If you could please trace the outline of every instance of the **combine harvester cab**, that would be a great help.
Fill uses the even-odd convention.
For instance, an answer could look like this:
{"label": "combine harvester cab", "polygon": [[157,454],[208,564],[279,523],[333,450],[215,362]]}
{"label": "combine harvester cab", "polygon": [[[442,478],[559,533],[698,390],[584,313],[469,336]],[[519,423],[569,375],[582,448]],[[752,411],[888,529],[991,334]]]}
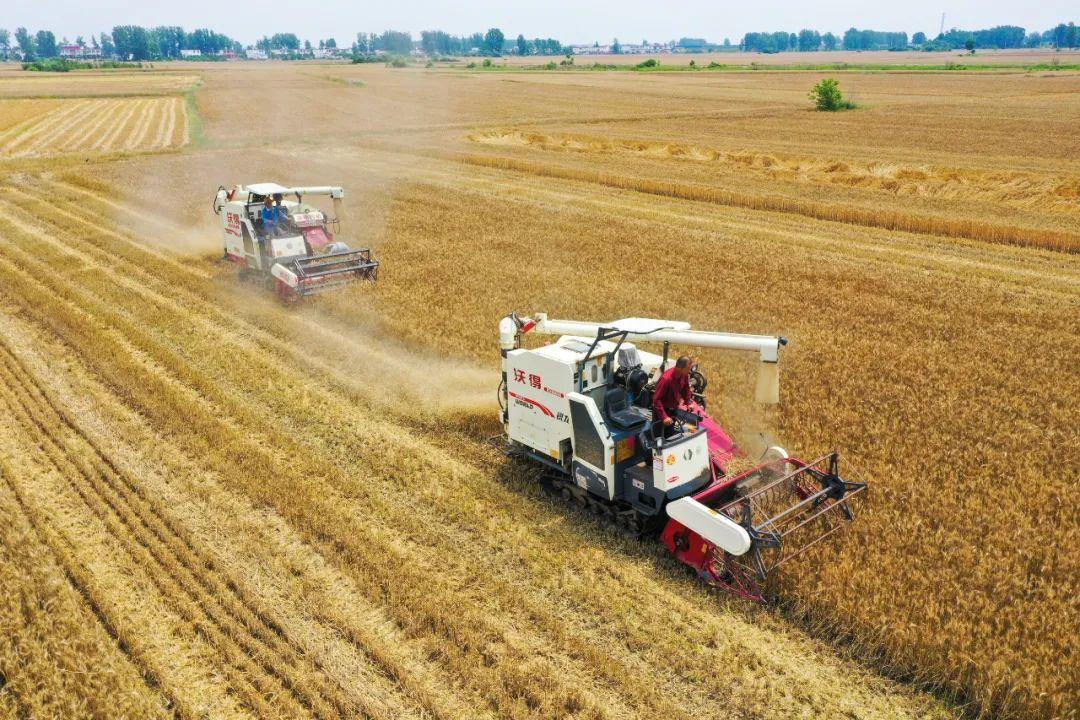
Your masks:
{"label": "combine harvester cab", "polygon": [[[802,554],[855,519],[852,503],[866,491],[866,484],[841,478],[837,452],[809,463],[791,457],[779,446],[768,449],[766,462],[746,472],[729,475],[725,467],[743,453],[706,411],[705,378],[695,368],[690,378],[694,402],[667,433],[652,415],[652,393],[661,374],[669,365],[670,344],[757,352],[759,356],[758,401],[776,403],[779,398],[777,363],[784,338],[695,331],[687,323],[635,318],[600,324],[509,315],[499,325],[504,370],[500,390],[507,454],[529,459],[544,467],[543,482],[567,499],[636,532],[657,531],[664,546],[711,584],[746,599],[763,602],[768,573]],[[534,349],[522,348],[523,335],[530,332],[560,336],[555,343]],[[663,356],[645,352],[627,341],[663,343]]]}
{"label": "combine harvester cab", "polygon": [[[357,281],[376,282],[379,264],[375,261],[369,248],[353,249],[335,237],[344,218],[343,188],[330,186],[286,188],[275,183],[260,183],[246,186],[236,186],[231,191],[219,186],[213,205],[214,212],[221,217],[225,258],[241,266],[244,275],[256,274],[286,302],[294,302],[306,297],[340,288]],[[306,196],[328,196],[332,199],[335,216],[329,219],[321,209],[303,201]],[[267,197],[279,211],[278,226],[272,229],[264,226],[261,213]]]}

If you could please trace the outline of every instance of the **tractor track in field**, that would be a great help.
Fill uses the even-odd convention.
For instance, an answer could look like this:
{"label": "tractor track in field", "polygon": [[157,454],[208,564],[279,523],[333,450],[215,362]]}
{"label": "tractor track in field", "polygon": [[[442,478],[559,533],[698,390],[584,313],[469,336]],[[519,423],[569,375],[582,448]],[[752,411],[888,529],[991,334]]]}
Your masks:
{"label": "tractor track in field", "polygon": [[124,149],[129,150],[134,150],[140,148],[154,123],[155,117],[159,108],[159,102],[155,99],[146,102],[145,107],[140,110],[139,119],[138,123],[124,144]]}
{"label": "tractor track in field", "polygon": [[246,696],[253,711],[296,712],[266,700],[292,697],[301,710],[316,718],[330,718],[360,710],[338,687],[327,680],[319,663],[287,639],[281,627],[220,569],[169,516],[139,489],[139,484],[120,470],[40,388],[24,380],[33,376],[0,341],[0,372],[6,404],[27,430],[38,436],[38,447],[62,475],[71,481],[73,489],[94,515],[102,521],[135,561],[151,570],[147,573],[164,597],[170,597],[180,613],[229,659],[234,669],[228,674]]}
{"label": "tractor track in field", "polygon": [[138,108],[138,102],[126,102],[122,111],[115,120],[111,129],[102,133],[94,143],[88,149],[95,151],[104,151],[112,147],[113,142],[119,137],[135,114]]}
{"label": "tractor track in field", "polygon": [[[134,325],[134,318],[123,320],[116,310],[109,310],[123,305],[124,298],[122,293],[116,296],[110,304],[110,297],[94,295],[93,316],[105,318],[114,316],[114,323],[119,322],[124,335],[128,337],[138,337],[141,333]],[[126,285],[123,292],[133,292],[142,296],[145,301],[165,306],[171,306],[174,312],[183,312],[185,316],[197,316],[199,313],[190,313],[190,306],[185,305],[182,309],[161,296],[155,298],[152,292],[136,284]],[[417,533],[429,532],[439,526],[440,516],[429,507],[421,505],[414,508],[414,512],[424,518],[421,522],[413,521],[411,531]],[[418,588],[425,584],[431,589],[438,583],[429,575],[417,574],[418,567],[400,566],[397,571],[385,576],[382,582],[388,582],[393,578],[408,575],[414,575],[414,587]],[[19,255],[18,263],[29,263],[24,266],[28,273],[39,275],[45,270],[44,266],[38,267],[33,266],[39,261],[33,258],[26,251],[16,251],[12,256]],[[317,541],[317,546],[321,548],[329,555],[340,555],[343,548],[339,541],[330,536]],[[461,628],[445,624],[447,620],[438,620],[432,616],[421,621],[423,624],[435,622],[440,631],[448,633],[453,636],[463,632]],[[148,337],[139,338],[137,345],[125,351],[129,354],[140,353],[154,347],[159,342]],[[82,244],[72,238],[69,242],[55,245],[57,250],[79,261],[79,251],[71,246]],[[557,636],[567,634],[558,618],[547,615],[544,619],[544,625]],[[625,668],[612,667],[610,672],[613,680],[633,681],[622,672]],[[410,531],[410,527],[406,525],[401,527],[386,526],[385,531],[387,539],[403,530]],[[575,654],[586,652],[594,655],[594,661],[603,662],[603,656],[595,651],[589,652],[587,645],[579,645]],[[660,712],[675,713],[672,717],[681,717],[673,705],[665,702],[656,710]],[[161,359],[176,352],[168,350],[163,347],[159,350],[149,350],[150,354]],[[214,395],[214,383],[200,383],[199,392]],[[494,628],[488,628],[482,632],[493,642],[502,634]],[[272,447],[283,446],[288,442],[281,438],[267,438],[267,446]],[[54,241],[45,236],[40,236],[32,243],[41,249],[42,240],[48,245],[53,245]],[[518,602],[527,607],[530,603],[526,593],[519,589]],[[551,685],[561,685],[556,673],[551,673],[546,681]],[[87,283],[76,292],[81,295],[95,293]],[[175,377],[183,377],[186,366],[174,366]],[[619,706],[619,702],[616,695],[610,695],[607,702],[611,706]],[[480,627],[488,625],[488,621],[476,614],[475,619]],[[563,692],[571,699],[577,693],[567,685]],[[265,421],[252,418],[249,422],[253,425],[260,426],[265,425]],[[458,643],[468,645],[467,635],[459,635]],[[223,395],[216,399],[227,407],[230,403]],[[57,285],[52,285],[53,290],[66,294],[65,289]],[[366,544],[377,545],[383,542],[370,538]],[[467,654],[476,654],[481,648],[472,648]],[[465,568],[461,568],[462,575],[467,575],[471,572]],[[350,558],[354,563],[359,559],[350,552]],[[408,625],[414,624],[416,620],[403,620]],[[244,413],[243,408],[236,408],[242,418]],[[459,542],[475,542],[463,537]],[[392,512],[392,507],[388,505],[385,509],[387,513]],[[278,464],[287,464],[288,460],[280,459]],[[577,701],[570,699],[570,706],[576,705]],[[584,678],[585,667],[579,669]],[[213,329],[208,327],[206,331],[208,335]],[[525,678],[521,677],[521,682],[525,683]],[[166,365],[174,365],[171,361]],[[575,643],[580,642],[575,638]]]}
{"label": "tractor track in field", "polygon": [[[288,663],[310,655],[307,650],[290,642],[283,634],[280,624],[266,616],[266,611],[253,607],[234,609],[249,630],[255,634],[251,640],[232,632],[222,640],[220,634],[211,636],[217,643],[226,642],[225,650],[230,650],[230,639],[258,661],[256,668],[272,674],[272,665],[281,657],[287,662],[281,684],[295,694],[307,695],[297,683],[290,681]],[[421,705],[429,705],[431,717],[461,717],[460,713],[445,711],[446,702],[431,699],[431,692],[408,676],[394,650],[369,637],[362,629],[341,624],[340,620],[320,612],[319,620],[333,625],[355,649],[388,677],[397,679],[405,688],[413,691]],[[405,717],[401,712],[380,710],[378,706],[364,709],[363,704],[337,697],[329,711],[325,702],[304,702],[314,717],[334,717],[360,712],[367,717]],[[231,594],[243,601],[243,596],[237,596],[238,589],[230,579],[216,577],[202,583],[203,591],[197,603],[186,605],[188,610],[204,606],[215,607],[205,593],[215,593],[227,597]],[[204,555],[190,559],[189,570],[195,574],[201,567],[213,571],[213,562]],[[176,540],[187,542],[190,546],[184,553],[189,556],[196,551],[195,546],[185,539],[175,523],[170,522],[169,527]],[[169,521],[162,508],[152,509],[162,522]],[[191,628],[203,633],[205,623],[195,619]],[[138,493],[137,483],[129,479],[129,492]],[[312,658],[313,673],[323,672],[318,662]],[[160,588],[162,593],[171,597],[170,587]],[[323,694],[338,696],[339,692],[332,689]],[[145,502],[150,502],[143,492],[139,497]],[[233,652],[230,658],[244,657]],[[242,672],[237,677],[243,678],[248,673]],[[292,648],[281,649],[283,643]],[[327,683],[320,683],[320,687],[327,688]],[[157,523],[152,516],[150,522]]]}
{"label": "tractor track in field", "polygon": [[[27,248],[48,245],[35,258],[22,249],[10,253],[11,260],[29,276],[43,277],[49,267],[70,266],[73,277],[83,277],[77,288],[58,281],[44,280],[40,290],[57,294],[62,301],[83,308],[83,312],[106,323],[107,334],[131,344],[117,352],[128,355],[146,355],[144,362],[152,362],[181,387],[190,388],[214,402],[225,419],[262,426],[266,423],[258,416],[246,417],[251,411],[234,403],[228,396],[219,394],[218,385],[236,383],[243,394],[244,378],[205,380],[182,349],[165,342],[166,333],[151,328],[181,320],[171,315],[183,313],[185,325],[196,321],[191,316],[207,317],[202,336],[217,329],[222,341],[239,349],[244,345],[235,345],[234,327],[244,335],[254,329],[237,320],[222,320],[216,316],[215,302],[205,297],[206,286],[193,275],[177,285],[156,277],[145,264],[161,258],[150,257],[137,242],[95,226],[89,219],[81,219],[73,212],[62,210],[61,218],[78,219],[78,234],[62,231],[55,241],[46,236],[22,239],[18,243]],[[567,707],[577,707],[588,695],[605,703],[593,708],[608,707],[612,715],[633,715],[633,709],[616,698],[633,698],[633,706],[648,709],[646,716],[665,714],[674,717],[691,715],[674,700],[645,695],[633,676],[649,670],[645,660],[661,662],[670,647],[640,648],[637,655],[610,656],[598,640],[609,631],[598,629],[600,636],[567,631],[567,614],[586,622],[591,613],[586,596],[569,596],[570,604],[556,613],[543,592],[514,586],[506,570],[489,581],[478,578],[476,592],[496,592],[518,608],[534,627],[532,643],[541,643],[542,651],[563,658],[563,669],[534,667],[526,674],[533,679],[542,678],[556,697],[566,697]],[[485,530],[448,525],[438,511],[423,500],[426,490],[413,488],[418,504],[409,504],[406,515],[390,504],[380,508],[379,498],[369,497],[364,501],[373,503],[364,527],[356,527],[360,544],[391,556],[403,551],[389,541],[394,533],[449,547],[492,542],[497,525]],[[448,638],[459,647],[442,649],[445,671],[452,673],[484,666],[482,647],[477,647],[473,632],[502,643],[503,631],[471,610],[464,618],[457,612],[452,620],[444,610],[400,607],[398,602],[392,610],[404,627],[424,627]],[[422,560],[408,553],[394,569],[378,567],[357,556],[354,543],[344,543],[335,533],[318,530],[312,542],[328,557],[336,557],[353,576],[369,587],[370,599],[378,601],[383,594],[379,587],[395,578],[400,582],[425,584],[431,595],[453,598],[457,591],[430,573],[434,568],[429,559]],[[604,578],[600,585],[623,602],[634,602],[637,573],[632,577],[614,576]],[[36,193],[58,199],[50,189],[38,187],[13,204],[29,217],[34,215]],[[600,674],[600,684],[578,683],[587,690],[584,696],[558,679],[568,671],[578,679]],[[325,426],[350,434],[350,420],[336,409],[324,419]],[[467,565],[455,568],[449,565],[440,570],[449,576],[468,577],[474,573]],[[331,461],[351,468],[348,447],[331,455]],[[352,484],[333,480],[334,492],[352,498]],[[671,681],[683,697],[696,694],[691,685],[675,679]],[[642,622],[662,622],[663,614],[655,607],[644,613]],[[706,680],[714,692],[725,693],[725,685],[716,677]],[[452,487],[447,490],[466,502],[472,490]],[[496,692],[505,679],[488,676],[490,692]],[[156,319],[154,314],[131,313],[137,307],[169,314]],[[317,402],[329,403],[327,413],[341,402],[328,395]],[[113,280],[105,283],[95,278],[107,267]],[[679,604],[679,595],[665,591],[666,603]],[[279,440],[268,435],[265,441],[272,448]],[[514,674],[508,666],[503,666],[501,677]],[[213,358],[204,358],[194,364],[214,364]],[[227,425],[219,431],[222,437],[230,435]],[[139,296],[140,302],[132,306],[131,295]],[[249,345],[244,353],[260,352]],[[630,628],[610,629],[614,633],[625,632]],[[306,525],[311,519],[293,518]],[[243,356],[231,355],[234,363]],[[320,452],[318,444],[308,449]],[[170,262],[164,266],[179,270]],[[154,414],[153,406],[143,410]],[[265,453],[251,446],[253,453]],[[158,372],[145,364],[147,371]],[[693,664],[683,669],[692,672]]]}
{"label": "tractor track in field", "polygon": [[60,152],[70,152],[83,149],[86,143],[114,121],[114,116],[123,110],[123,101],[108,100],[101,103],[94,114],[85,122],[78,127],[72,129],[63,139],[53,143],[51,147],[45,149]]}
{"label": "tractor track in field", "polygon": [[[979,247],[978,254],[958,243],[944,247],[938,242],[921,240],[913,235],[887,243],[857,236],[841,236],[810,227],[799,220],[744,209],[736,217],[727,212],[706,214],[692,201],[662,198],[646,206],[618,190],[584,193],[562,185],[553,185],[540,176],[528,179],[528,193],[522,196],[520,184],[508,185],[496,175],[478,174],[463,175],[451,169],[421,168],[408,165],[410,180],[457,191],[499,197],[501,201],[529,205],[546,204],[554,208],[596,208],[653,225],[675,225],[689,232],[784,233],[784,243],[816,251],[835,263],[850,262],[853,256],[891,270],[903,264],[918,272],[933,266],[934,272],[966,277],[974,273],[996,282],[1007,282],[1026,292],[1036,291],[1060,300],[1071,300],[1080,286],[1080,275],[1063,273],[1057,266],[1054,274],[1048,274],[1046,267],[1047,257],[1034,257],[1031,250],[996,244]],[[399,164],[382,160],[366,160],[370,168],[388,168],[391,173],[402,171]],[[489,173],[510,172],[491,169]],[[986,247],[993,248],[992,258]]]}
{"label": "tractor track in field", "polygon": [[[273,616],[268,622],[295,639],[291,641],[302,655],[311,657],[314,664],[319,665],[316,659],[325,657],[335,668],[319,670],[329,674],[359,697],[352,711],[343,715],[379,718],[469,718],[482,716],[457,708],[449,698],[432,697],[433,688],[446,688],[447,682],[427,682],[427,675],[414,664],[424,655],[411,648],[412,641],[403,637],[392,640],[393,634],[381,612],[350,596],[347,605],[342,605],[339,597],[332,595],[321,599],[308,597],[296,604],[292,601],[270,600]],[[225,523],[231,532],[227,541],[230,545],[251,533],[253,523],[263,524],[258,518],[262,513],[244,510],[242,500],[238,509],[233,502],[227,503],[225,511],[230,519]],[[47,341],[35,339],[38,333],[53,334],[49,327],[37,325],[40,321],[24,318],[18,323],[25,329],[12,335],[6,327],[8,337],[21,337],[22,353],[46,343],[58,344],[72,354],[79,351],[57,336]],[[270,525],[260,532],[263,536],[246,539],[259,545],[260,553],[276,553],[271,549],[262,549],[267,542],[286,542],[276,552],[284,555],[272,554],[255,562],[273,562],[293,555],[295,545],[281,535],[281,528]],[[135,484],[134,491],[144,498],[161,489],[163,479],[167,487],[166,496],[173,499],[170,507],[175,507],[178,499],[172,482],[162,477],[147,479],[128,476]],[[188,512],[182,520],[171,523],[182,528],[191,526],[195,532],[206,532],[208,523],[217,530],[219,521],[212,517],[194,518]],[[292,577],[262,577],[263,573],[258,572],[246,582],[249,587],[262,588],[268,583],[279,584],[292,581]],[[52,368],[56,355],[41,355],[36,351],[36,365],[25,365],[29,376],[35,368]],[[253,561],[225,550],[222,565],[243,567]],[[44,394],[79,392],[75,387],[62,382],[46,391],[40,382]],[[100,421],[92,410],[89,423],[101,432]],[[95,380],[91,383],[96,388],[90,396],[109,391]],[[352,651],[356,660],[343,663],[343,654]],[[194,490],[201,499],[206,489],[197,485]],[[304,565],[310,562],[302,556],[296,561]],[[190,536],[190,532],[179,529],[178,534]],[[97,447],[101,443],[84,434]],[[101,455],[109,458],[109,452],[102,448]],[[327,582],[324,578],[310,580],[316,583]],[[35,328],[32,335],[25,335],[30,327]],[[106,437],[106,442],[115,445],[111,437]],[[232,517],[246,517],[235,522]],[[219,545],[215,552],[223,553]],[[181,471],[182,478],[189,471]],[[162,512],[169,517],[169,509]]]}
{"label": "tractor track in field", "polygon": [[[93,590],[93,581],[90,574],[74,556],[74,546],[69,540],[50,528],[48,518],[29,504],[25,495],[13,481],[0,461],[0,480],[10,493],[19,512],[23,516],[35,538],[46,548],[61,570],[67,583],[86,604],[108,637],[139,671],[147,685],[161,692],[172,709],[171,716],[177,720],[194,717],[194,713],[185,710],[183,700],[171,695],[162,683],[160,674],[147,663],[142,653],[135,649],[127,634],[116,625],[105,610],[104,605]],[[7,398],[0,398],[0,404],[10,408]]]}
{"label": "tractor track in field", "polygon": [[[50,116],[50,110],[54,110],[59,103],[55,99],[45,101],[26,101],[30,106],[28,113],[20,114],[16,120],[0,129],[0,151],[1,153],[8,139],[28,130],[36,124],[42,122]],[[35,107],[35,103],[39,103],[40,106]]]}
{"label": "tractor track in field", "polygon": [[39,114],[7,130],[0,135],[0,149],[6,155],[10,154],[13,149],[39,133],[46,131],[51,127],[61,124],[70,116],[88,104],[88,100],[70,101],[66,107],[62,107],[51,113],[47,112]]}
{"label": "tractor track in field", "polygon": [[148,145],[152,150],[161,150],[171,146],[176,124],[178,98],[169,98],[160,103],[160,111],[158,121],[156,125],[153,140],[147,139]]}
{"label": "tractor track in field", "polygon": [[[411,688],[424,703],[432,714],[437,717],[455,716],[454,712],[446,709],[446,703],[440,699],[436,699],[432,693],[407,676],[401,667],[397,666],[389,657],[393,654],[383,651],[377,651],[371,656],[376,660],[385,665],[388,673],[398,676],[405,687]],[[329,535],[315,543],[331,557],[341,556],[343,551],[349,550],[338,540]],[[101,317],[108,317],[112,314],[107,310],[108,304],[108,298],[102,298],[98,296],[92,296],[94,300],[94,316]],[[34,267],[35,261],[29,254],[17,251],[11,255],[19,254],[20,261],[32,264],[26,267],[31,275],[38,274],[44,270],[44,266]],[[142,348],[153,347],[157,344],[148,338],[142,338],[137,346],[129,346],[123,352],[127,354],[135,355],[142,354]],[[137,337],[141,335],[129,321],[122,321],[118,315],[113,322],[120,322],[125,334],[129,337],[133,336]],[[155,302],[151,294],[137,284],[133,284],[124,288],[143,296],[148,302]],[[62,246],[68,253],[78,257],[70,246],[81,244],[73,238],[71,242]],[[280,445],[286,442],[281,438],[276,439],[268,439],[265,447]],[[174,378],[184,376],[184,364],[176,365],[172,363],[167,363],[173,366],[178,374]],[[198,315],[190,312],[190,307],[186,306],[182,309],[174,306],[175,312],[182,312],[186,315]],[[151,354],[160,357],[162,352],[171,355],[170,351],[162,349],[152,350]],[[27,241],[39,244],[43,239],[48,244],[53,244],[44,236],[39,236],[35,241]],[[51,290],[63,293],[64,287],[52,284]],[[375,587],[372,599],[378,599],[382,593]],[[361,637],[352,631],[346,631],[352,639]],[[420,587],[423,581],[421,577],[416,577],[416,587]],[[392,574],[383,578],[382,582],[389,582],[394,575]],[[353,550],[347,554],[354,559],[359,559]],[[209,391],[211,385],[203,385],[201,391]],[[119,306],[123,304],[123,298],[118,296]],[[85,287],[79,294],[90,292]],[[253,454],[261,453],[252,446]],[[391,529],[387,528],[388,538],[392,533]],[[405,621],[405,627],[415,622]],[[278,462],[287,463],[287,460],[282,459]],[[230,425],[231,429],[236,430],[235,426]],[[370,544],[375,544],[373,537]],[[138,269],[133,264],[132,269]],[[442,652],[449,652],[448,648]],[[113,307],[118,307],[114,302]],[[172,382],[178,382],[175,378]]]}
{"label": "tractor track in field", "polygon": [[749,193],[727,187],[708,185],[698,181],[684,182],[662,180],[592,168],[507,156],[442,150],[433,148],[412,148],[385,142],[362,141],[356,144],[365,149],[457,163],[468,166],[497,169],[522,175],[588,183],[595,186],[656,196],[785,215],[805,217],[814,220],[889,231],[894,231],[1072,253],[1080,253],[1080,234],[1066,230],[1055,230],[1009,225],[977,218],[950,218],[935,214],[871,209],[859,204],[835,205],[816,200],[777,194]]}
{"label": "tractor track in field", "polygon": [[[7,488],[14,502],[15,508],[27,526],[32,537],[45,549],[61,571],[67,584],[86,605],[107,637],[139,673],[147,686],[161,693],[171,709],[167,714],[176,720],[183,720],[193,714],[184,712],[182,701],[169,693],[163,683],[161,674],[154,670],[143,654],[133,647],[130,639],[109,616],[91,588],[87,571],[73,560],[66,539],[46,529],[48,521],[32,509],[12,478],[12,473],[6,470],[4,461],[0,458],[0,485]],[[19,717],[30,716],[30,711],[26,708]],[[17,703],[23,702],[16,692],[15,699]],[[7,398],[0,398],[0,403],[7,405]],[[0,350],[0,356],[9,350],[5,347]]]}
{"label": "tractor track in field", "polygon": [[87,152],[131,152],[164,150],[183,145],[186,138],[175,139],[178,124],[186,126],[186,111],[182,98],[157,96],[146,98],[99,98],[65,101],[67,106],[50,114],[37,115],[0,133],[0,156],[11,158],[24,158]]}
{"label": "tractor track in field", "polygon": [[3,154],[13,157],[24,157],[35,154],[36,149],[43,146],[53,138],[58,137],[68,130],[71,124],[80,121],[92,113],[97,101],[93,100],[72,101],[71,107],[45,118],[42,122],[36,124],[23,133],[17,136],[5,145]]}

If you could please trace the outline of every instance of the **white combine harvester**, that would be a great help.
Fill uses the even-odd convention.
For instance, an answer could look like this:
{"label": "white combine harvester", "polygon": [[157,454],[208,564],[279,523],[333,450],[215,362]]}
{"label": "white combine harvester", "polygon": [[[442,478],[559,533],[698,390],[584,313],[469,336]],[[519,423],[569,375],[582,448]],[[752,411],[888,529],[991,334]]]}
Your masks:
{"label": "white combine harvester", "polygon": [[[762,465],[745,472],[729,474],[726,467],[742,452],[706,411],[705,377],[695,368],[689,379],[694,403],[669,432],[653,419],[652,394],[661,373],[672,364],[668,358],[671,345],[755,352],[759,361],[757,401],[771,404],[779,402],[778,361],[785,338],[692,330],[686,322],[633,318],[600,323],[548,319],[543,313],[528,319],[511,313],[498,324],[503,368],[500,396],[507,454],[535,461],[545,469],[538,477],[547,489],[634,532],[659,532],[661,543],[708,582],[741,597],[761,601],[766,573],[800,554],[855,519],[850,502],[865,491],[867,484],[841,479],[836,451],[809,463],[792,457],[781,447],[768,448]],[[522,347],[525,334],[559,335],[555,342],[531,349]],[[630,342],[662,345],[663,355],[642,351]]]}
{"label": "white combine harvester", "polygon": [[[359,280],[376,281],[379,263],[373,260],[370,248],[352,250],[345,243],[335,239],[344,216],[342,187],[327,186],[286,188],[275,183],[260,183],[227,189],[219,186],[212,208],[221,219],[225,257],[241,266],[245,274],[255,273],[285,301],[289,302],[337,288]],[[263,227],[261,211],[267,198],[280,210],[280,220],[273,231]],[[321,209],[303,201],[306,196],[330,196],[335,216],[329,219]]]}

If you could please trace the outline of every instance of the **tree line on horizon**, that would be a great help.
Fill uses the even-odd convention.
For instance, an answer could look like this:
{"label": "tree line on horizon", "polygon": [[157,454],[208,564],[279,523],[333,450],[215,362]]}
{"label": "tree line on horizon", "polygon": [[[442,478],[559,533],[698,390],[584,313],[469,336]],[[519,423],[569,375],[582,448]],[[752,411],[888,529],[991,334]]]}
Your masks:
{"label": "tree line on horizon", "polygon": [[[132,25],[114,26],[111,32],[91,35],[88,42],[81,34],[72,43],[66,37],[58,41],[52,31],[40,30],[33,34],[23,27],[17,28],[12,42],[12,33],[0,28],[0,59],[9,59],[12,48],[18,48],[23,61],[59,58],[61,46],[75,44],[105,58],[139,61],[180,59],[184,50],[196,50],[205,56],[217,56],[227,51],[241,55],[248,49],[294,57],[312,53],[315,47],[310,40],[302,40],[294,33],[277,33],[261,38],[246,48],[239,42],[223,34],[202,28],[189,32],[178,26],[163,26],[148,28]],[[497,56],[512,52],[524,55],[560,55],[567,49],[554,38],[527,39],[521,34],[514,40],[508,39],[499,28],[491,28],[484,33],[456,36],[439,30],[423,31],[417,43],[409,32],[389,30],[378,33],[358,33],[355,42],[346,50],[354,55],[373,55],[379,53],[407,55],[418,49],[428,55],[476,55]],[[318,40],[318,49],[339,50],[335,38]]]}
{"label": "tree line on horizon", "polygon": [[[1080,48],[1080,31],[1073,22],[1059,24],[1041,33],[1010,25],[970,31],[953,28],[930,40],[925,33],[885,32],[851,27],[842,36],[805,29],[798,32],[747,32],[737,48],[746,52],[904,50],[1005,49],[1027,47]],[[59,58],[61,45],[75,44],[105,58],[138,61],[179,59],[185,50],[198,51],[204,56],[217,57],[226,52],[244,54],[245,46],[226,35],[202,28],[189,32],[178,26],[143,27],[134,25],[120,25],[87,40],[79,35],[72,44],[65,37],[58,42],[53,31],[40,30],[32,34],[24,27],[18,27],[13,35],[0,27],[0,58],[7,60],[15,46],[24,60]],[[360,32],[348,50],[354,57],[381,54],[409,55],[416,49],[429,56],[452,56],[471,55],[498,56],[506,54],[551,56],[569,52],[569,48],[554,38],[507,38],[499,28],[492,28],[484,33],[457,36],[438,30],[422,31],[417,41],[410,32],[389,30],[378,33]],[[310,40],[301,41],[295,33],[279,33],[263,37],[247,48],[288,57],[310,55],[315,48]],[[726,38],[723,46],[685,38],[676,45],[682,53],[735,49]],[[335,39],[318,40],[318,49],[340,50]]]}
{"label": "tree line on horizon", "polygon": [[1080,32],[1073,22],[1059,24],[1044,32],[1035,31],[1028,33],[1023,27],[1007,25],[971,31],[952,28],[931,40],[924,32],[916,32],[909,38],[907,32],[885,32],[851,27],[840,37],[830,32],[820,33],[815,30],[803,29],[798,34],[784,31],[746,33],[739,47],[745,52],[828,51],[841,49],[851,51],[876,50],[891,50],[898,51],[912,49],[932,50],[1036,48],[1046,46],[1058,48],[1080,48]]}

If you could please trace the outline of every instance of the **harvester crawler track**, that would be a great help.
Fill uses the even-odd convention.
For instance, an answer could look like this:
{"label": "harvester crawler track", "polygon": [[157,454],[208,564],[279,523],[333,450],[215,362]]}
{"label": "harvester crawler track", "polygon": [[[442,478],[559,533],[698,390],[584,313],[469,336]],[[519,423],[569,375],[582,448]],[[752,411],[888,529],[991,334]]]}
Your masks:
{"label": "harvester crawler track", "polygon": [[658,533],[661,523],[659,516],[647,516],[634,509],[619,503],[614,503],[588,493],[566,477],[553,471],[543,471],[537,478],[544,492],[553,497],[558,497],[567,504],[587,512],[605,524],[610,525],[629,535],[639,539]]}

